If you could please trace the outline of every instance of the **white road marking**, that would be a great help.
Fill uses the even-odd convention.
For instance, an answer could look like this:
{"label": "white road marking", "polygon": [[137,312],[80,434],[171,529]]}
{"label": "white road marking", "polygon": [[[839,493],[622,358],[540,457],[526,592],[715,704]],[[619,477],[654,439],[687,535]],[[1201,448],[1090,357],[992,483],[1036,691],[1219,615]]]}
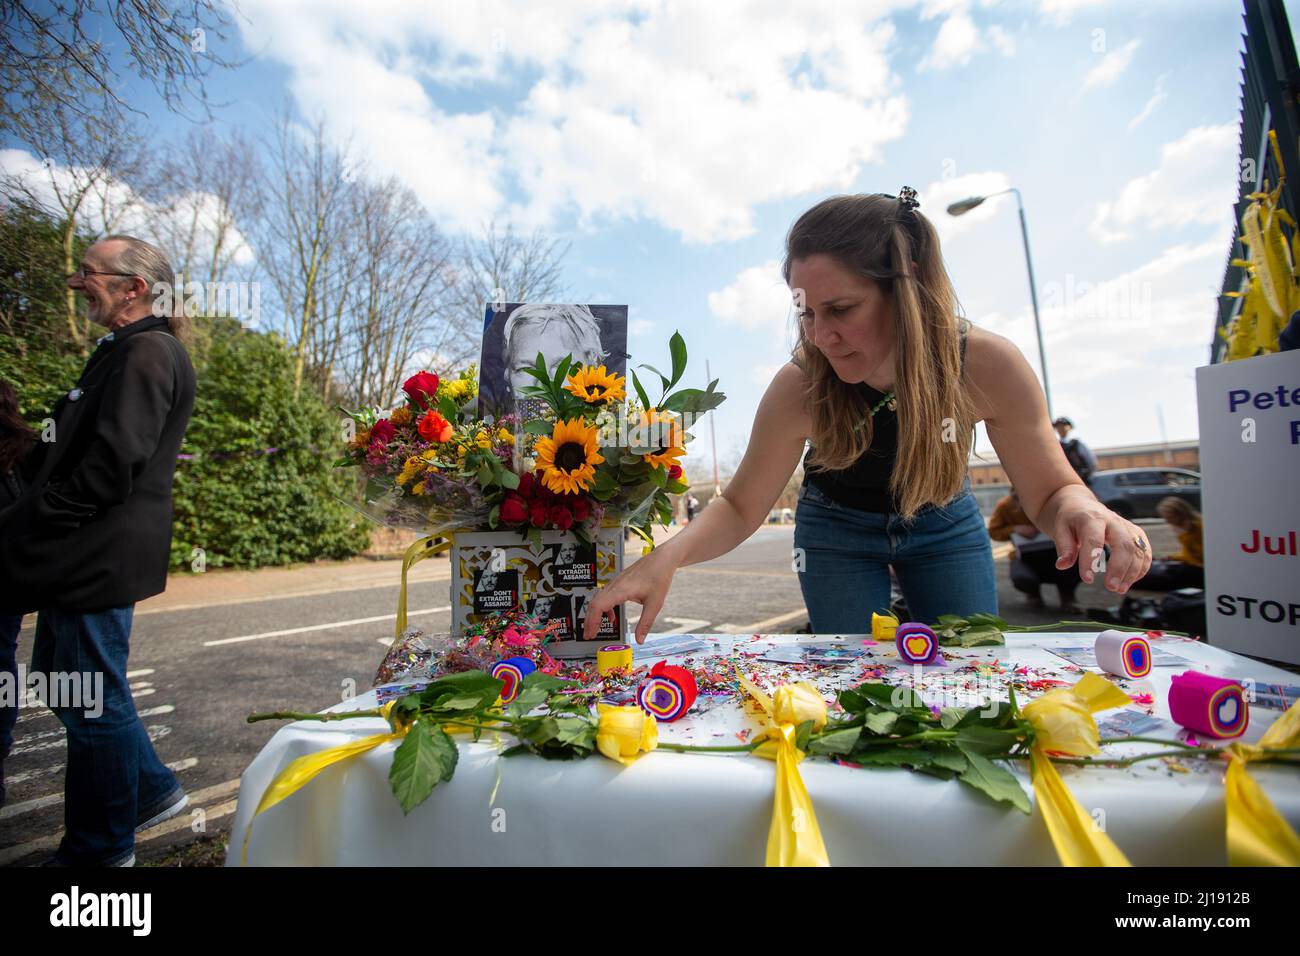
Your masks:
{"label": "white road marking", "polygon": [[[380,588],[396,588],[400,586],[400,579],[386,575],[381,579],[364,579],[364,583],[354,583],[344,580],[334,587],[306,589],[240,598],[227,598],[176,605],[140,608],[136,607],[135,616],[199,609],[217,606],[223,606],[342,593]],[[450,581],[450,568],[445,574],[408,578],[408,585]]]}
{"label": "white road marking", "polygon": [[[203,804],[220,799],[238,791],[240,781],[236,779],[190,793],[190,805],[176,817],[137,835],[134,839],[138,847],[140,843],[192,827],[193,809],[203,807],[205,824],[236,812],[237,800],[230,800],[206,808]],[[0,850],[0,865],[6,865],[35,853],[52,851],[58,847],[62,835],[61,831]]]}
{"label": "white road marking", "polygon": [[127,672],[125,676],[129,680],[140,677],[148,676],[154,674],[155,670],[152,668],[146,668]]}
{"label": "white road marking", "polygon": [[134,690],[151,687],[153,686],[152,682],[146,681],[129,684],[129,689]]}
{"label": "white road marking", "polygon": [[[35,769],[10,775],[6,778],[9,785],[24,783],[35,778],[64,771],[64,763]],[[177,773],[190,769],[198,764],[198,758],[189,757],[177,761],[166,763],[167,767]]]}
{"label": "white road marking", "polygon": [[800,609],[760,621],[750,625],[718,624],[715,630],[720,633],[745,634],[743,633],[775,633],[769,629],[799,618],[808,616],[806,609]]}
{"label": "white road marking", "polygon": [[[395,620],[396,613],[379,616],[313,625],[230,638],[207,641],[202,646],[207,647],[218,646],[290,635]],[[445,606],[407,612],[408,618],[429,614],[450,611],[452,606]]]}
{"label": "white road marking", "polygon": [[[61,736],[58,740],[45,743],[34,744],[29,746],[15,744],[10,751],[11,756],[52,749],[62,748],[66,746],[66,740]],[[171,728],[164,725],[151,725],[146,728],[151,742],[171,733]]]}

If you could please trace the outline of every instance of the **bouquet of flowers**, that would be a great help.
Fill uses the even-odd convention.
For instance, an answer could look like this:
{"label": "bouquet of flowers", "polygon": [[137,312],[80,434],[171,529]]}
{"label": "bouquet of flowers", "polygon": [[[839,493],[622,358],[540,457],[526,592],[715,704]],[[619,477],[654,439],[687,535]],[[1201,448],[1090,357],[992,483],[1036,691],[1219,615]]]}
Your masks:
{"label": "bouquet of flowers", "polygon": [[689,486],[680,463],[696,419],[725,400],[714,379],[705,389],[677,388],[686,370],[687,349],[679,332],[670,339],[671,376],[643,364],[661,379],[662,393],[655,404],[633,370],[630,376],[636,397],[628,398],[625,378],[600,366],[584,366],[565,356],[551,372],[541,352],[528,372],[537,382],[522,389],[520,407],[539,409],[535,414],[514,413],[489,421],[477,417],[477,380],[474,365],[449,378],[424,370],[403,383],[406,400],[390,410],[348,411],[351,437],[337,467],[359,467],[365,477],[362,512],[384,523],[437,535],[459,530],[516,530],[539,546],[543,529],[571,531],[588,544],[598,527],[625,524],[653,548],[652,525],[669,523],[672,511],[671,495],[684,493]]}

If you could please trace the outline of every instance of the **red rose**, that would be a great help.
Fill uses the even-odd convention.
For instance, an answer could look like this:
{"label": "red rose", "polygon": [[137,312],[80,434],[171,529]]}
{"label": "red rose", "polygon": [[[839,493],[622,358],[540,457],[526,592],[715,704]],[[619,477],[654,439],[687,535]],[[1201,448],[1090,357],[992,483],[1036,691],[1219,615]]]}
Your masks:
{"label": "red rose", "polygon": [[433,404],[439,383],[438,375],[425,371],[421,371],[407,380],[402,387],[410,400],[418,409],[428,408]]}
{"label": "red rose", "polygon": [[509,524],[519,524],[528,520],[529,514],[526,502],[515,493],[507,493],[501,504],[499,515],[501,520]]}
{"label": "red rose", "polygon": [[452,425],[438,412],[430,410],[421,417],[418,424],[419,435],[428,441],[436,443],[442,443],[448,441],[452,436],[454,430]]}
{"label": "red rose", "polygon": [[392,422],[386,419],[379,419],[371,429],[370,436],[372,445],[377,442],[381,444],[385,444],[393,438],[395,434],[396,428]]}
{"label": "red rose", "polygon": [[572,508],[574,519],[580,522],[586,520],[590,512],[589,501],[584,497],[579,497],[573,504]]}
{"label": "red rose", "polygon": [[540,528],[544,528],[547,521],[547,511],[544,505],[535,503],[530,507],[529,517],[530,523],[534,526]]}
{"label": "red rose", "polygon": [[669,480],[675,481],[680,479],[683,473],[682,466],[675,464],[669,469],[668,476]]}
{"label": "red rose", "polygon": [[572,513],[568,508],[558,505],[550,508],[547,514],[554,527],[560,530],[568,530],[574,524],[574,518]]}
{"label": "red rose", "polygon": [[534,485],[534,475],[529,471],[520,477],[517,493],[521,498],[528,499],[533,497]]}

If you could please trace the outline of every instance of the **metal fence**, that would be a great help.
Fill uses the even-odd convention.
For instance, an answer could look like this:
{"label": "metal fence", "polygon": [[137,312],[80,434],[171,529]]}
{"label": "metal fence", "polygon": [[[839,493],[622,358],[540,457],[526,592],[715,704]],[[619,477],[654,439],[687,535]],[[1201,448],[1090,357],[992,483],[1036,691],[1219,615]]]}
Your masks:
{"label": "metal fence", "polygon": [[[1245,46],[1242,59],[1240,149],[1238,171],[1239,194],[1234,209],[1234,236],[1221,292],[1244,291],[1248,280],[1243,268],[1231,264],[1231,259],[1245,257],[1240,238],[1240,219],[1249,201],[1244,197],[1262,188],[1265,179],[1273,186],[1278,182],[1278,170],[1268,142],[1269,129],[1275,130],[1288,178],[1283,188],[1280,203],[1292,216],[1297,216],[1296,177],[1300,177],[1300,71],[1291,30],[1282,0],[1244,0]],[[1221,362],[1227,346],[1220,334],[1239,313],[1243,299],[1221,295],[1210,353],[1210,363]]]}

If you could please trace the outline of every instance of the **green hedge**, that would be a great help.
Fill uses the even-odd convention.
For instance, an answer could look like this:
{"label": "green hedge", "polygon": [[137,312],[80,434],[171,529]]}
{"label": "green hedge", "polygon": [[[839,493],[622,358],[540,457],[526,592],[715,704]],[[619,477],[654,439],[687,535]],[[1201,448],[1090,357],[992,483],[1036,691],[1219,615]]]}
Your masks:
{"label": "green hedge", "polygon": [[174,488],[173,567],[190,568],[200,548],[206,567],[254,567],[351,556],[368,546],[369,522],[337,499],[350,497],[353,479],[330,468],[340,449],[340,417],[305,387],[298,400],[293,395],[293,360],[289,349],[276,337],[243,330],[234,322],[214,330],[199,362],[195,409],[181,452],[195,458],[178,460]]}

